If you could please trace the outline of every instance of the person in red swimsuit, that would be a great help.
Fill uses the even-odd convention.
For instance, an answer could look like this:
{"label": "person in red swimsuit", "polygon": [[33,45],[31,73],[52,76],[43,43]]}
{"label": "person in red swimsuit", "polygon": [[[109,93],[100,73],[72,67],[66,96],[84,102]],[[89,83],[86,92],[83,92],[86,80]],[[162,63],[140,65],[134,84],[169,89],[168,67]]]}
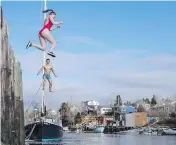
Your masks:
{"label": "person in red swimsuit", "polygon": [[[59,22],[55,22],[54,19],[56,17],[56,13],[52,10],[49,11],[51,11],[48,17],[45,19],[44,26],[39,32],[39,36],[40,44],[42,45],[35,44],[30,41],[28,43],[26,47],[26,49],[33,46],[34,47],[40,50],[45,51],[46,47],[46,40],[48,40],[51,44],[51,46],[49,52],[46,54],[53,56],[51,57],[55,57],[55,53],[54,55],[53,51],[56,45],[56,42],[52,35],[51,36],[50,31],[54,30],[58,28],[60,28],[60,24],[63,24],[63,21]],[[50,28],[54,25],[58,25],[54,28]],[[45,11],[43,12],[48,12],[49,10]]]}

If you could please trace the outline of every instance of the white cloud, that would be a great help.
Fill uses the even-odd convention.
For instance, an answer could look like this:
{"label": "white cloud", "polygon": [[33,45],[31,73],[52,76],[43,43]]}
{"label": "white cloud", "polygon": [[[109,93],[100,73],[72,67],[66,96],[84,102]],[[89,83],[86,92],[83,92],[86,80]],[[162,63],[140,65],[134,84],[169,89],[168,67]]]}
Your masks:
{"label": "white cloud", "polygon": [[171,55],[173,54],[167,55],[169,54],[163,55],[164,54],[160,55],[157,55],[149,57],[148,57],[141,59],[141,61],[145,67],[145,65],[150,65],[150,68],[157,70],[165,70],[176,71],[176,67],[174,67],[176,64],[176,55]]}
{"label": "white cloud", "polygon": [[[113,52],[111,51],[107,53],[76,53],[57,51],[56,52],[57,57],[51,59],[52,64],[53,63],[55,70],[59,77],[57,78],[53,78],[54,88],[57,90],[53,93],[47,93],[46,98],[47,104],[52,107],[57,108],[61,102],[66,101],[70,101],[74,103],[79,102],[85,100],[94,99],[106,102],[109,102],[106,100],[112,100],[117,94],[121,95],[123,100],[133,100],[138,97],[142,97],[151,96],[154,94],[164,96],[175,94],[176,78],[175,72],[166,66],[174,67],[176,62],[176,56],[155,56],[144,58],[140,58],[136,56],[146,54],[146,51],[140,50],[124,50],[118,49]],[[36,50],[35,51],[26,53],[22,55],[17,56],[22,65],[23,74],[24,94],[24,99],[27,103],[32,97],[35,93],[40,85],[41,77],[37,77],[36,74],[42,63],[42,53]],[[70,37],[68,38],[79,43],[91,44],[96,44],[90,39],[83,39]],[[40,93],[37,97],[37,101],[41,100]]]}

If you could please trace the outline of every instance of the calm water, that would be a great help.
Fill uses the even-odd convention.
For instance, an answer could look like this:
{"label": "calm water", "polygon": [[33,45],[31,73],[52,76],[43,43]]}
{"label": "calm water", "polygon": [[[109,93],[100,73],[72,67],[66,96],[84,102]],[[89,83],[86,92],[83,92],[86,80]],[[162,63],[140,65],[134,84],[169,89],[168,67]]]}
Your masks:
{"label": "calm water", "polygon": [[[132,134],[128,135],[102,134],[84,133],[81,134],[77,133],[64,133],[64,137],[62,141],[59,143],[57,143],[57,145],[176,145],[176,136],[159,136],[141,135],[136,135]],[[55,143],[51,143],[54,145],[56,145]],[[26,143],[26,145],[30,145],[28,144]],[[49,145],[48,143],[47,145]]]}
{"label": "calm water", "polygon": [[89,133],[91,134],[86,133],[81,134],[77,133],[65,133],[64,136],[64,140],[63,138],[62,144],[69,145],[176,145],[176,136],[159,136],[141,135],[125,135],[101,134],[97,134]]}

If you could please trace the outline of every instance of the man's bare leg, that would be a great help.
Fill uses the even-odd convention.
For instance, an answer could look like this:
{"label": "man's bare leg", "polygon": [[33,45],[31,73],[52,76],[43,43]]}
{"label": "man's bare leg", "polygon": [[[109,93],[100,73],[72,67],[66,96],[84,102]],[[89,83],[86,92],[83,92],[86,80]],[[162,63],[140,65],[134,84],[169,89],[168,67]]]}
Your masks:
{"label": "man's bare leg", "polygon": [[46,81],[44,77],[43,80],[43,86],[42,90],[45,90],[45,85]]}
{"label": "man's bare leg", "polygon": [[50,79],[48,80],[49,84],[49,91],[52,92],[53,92],[52,85],[52,80]]}

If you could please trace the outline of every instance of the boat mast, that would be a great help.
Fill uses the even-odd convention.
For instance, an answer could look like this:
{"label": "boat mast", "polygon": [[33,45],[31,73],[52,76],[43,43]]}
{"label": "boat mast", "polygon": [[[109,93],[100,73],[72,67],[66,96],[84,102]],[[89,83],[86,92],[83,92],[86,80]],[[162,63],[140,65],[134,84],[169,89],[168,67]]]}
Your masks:
{"label": "boat mast", "polygon": [[[46,112],[45,108],[46,110],[45,106],[46,108],[45,103],[45,89],[42,89],[42,115],[45,116],[46,114],[45,110]],[[46,53],[47,52],[43,51],[43,65],[45,65],[46,57]],[[44,0],[44,12],[47,8],[47,0]],[[46,13],[44,13],[44,22],[46,18]],[[43,69],[43,73],[44,75],[44,71]]]}

